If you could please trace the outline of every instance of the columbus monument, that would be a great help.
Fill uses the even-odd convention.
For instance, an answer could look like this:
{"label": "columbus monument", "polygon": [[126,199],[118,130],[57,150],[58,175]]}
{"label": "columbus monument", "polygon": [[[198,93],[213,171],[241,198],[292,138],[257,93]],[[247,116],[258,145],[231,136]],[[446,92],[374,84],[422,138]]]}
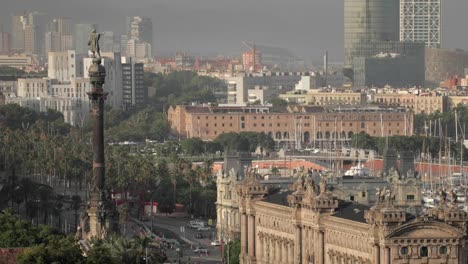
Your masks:
{"label": "columbus monument", "polygon": [[101,60],[99,42],[100,35],[93,30],[90,34],[88,44],[92,59],[92,64],[89,68],[89,75],[91,86],[91,91],[87,93],[89,97],[91,108],[90,112],[93,122],[93,178],[89,192],[89,200],[80,218],[80,225],[77,231],[77,239],[89,241],[93,238],[103,239],[110,233],[119,232],[118,214],[111,198],[109,190],[105,187],[105,171],[104,148],[104,127],[103,123],[104,117],[104,102],[106,99],[107,93],[103,91],[103,85],[105,81],[106,74],[105,67],[101,65]]}

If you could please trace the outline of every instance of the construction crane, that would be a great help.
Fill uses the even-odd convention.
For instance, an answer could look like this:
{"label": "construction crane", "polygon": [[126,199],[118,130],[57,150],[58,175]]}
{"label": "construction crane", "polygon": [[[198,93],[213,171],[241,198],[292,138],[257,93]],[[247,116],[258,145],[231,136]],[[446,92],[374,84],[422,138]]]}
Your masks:
{"label": "construction crane", "polygon": [[256,47],[254,42],[252,41],[242,41],[242,44],[248,48],[249,48],[252,53],[253,59],[253,70],[251,71],[255,72],[256,68]]}

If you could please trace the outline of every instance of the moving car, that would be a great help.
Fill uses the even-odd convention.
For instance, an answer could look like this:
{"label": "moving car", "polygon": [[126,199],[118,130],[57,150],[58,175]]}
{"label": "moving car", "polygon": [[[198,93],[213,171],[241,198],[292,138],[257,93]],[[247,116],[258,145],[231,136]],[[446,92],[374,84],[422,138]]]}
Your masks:
{"label": "moving car", "polygon": [[221,246],[221,243],[218,241],[216,240],[211,242],[211,246]]}
{"label": "moving car", "polygon": [[208,253],[208,250],[206,248],[198,247],[194,250],[192,251],[195,253],[206,253],[204,254]]}

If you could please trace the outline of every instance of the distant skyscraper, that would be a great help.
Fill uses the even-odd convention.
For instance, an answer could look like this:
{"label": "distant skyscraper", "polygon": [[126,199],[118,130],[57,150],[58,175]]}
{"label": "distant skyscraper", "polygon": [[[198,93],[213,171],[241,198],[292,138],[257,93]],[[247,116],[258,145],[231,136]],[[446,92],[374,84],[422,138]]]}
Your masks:
{"label": "distant skyscraper", "polygon": [[46,55],[45,52],[45,34],[47,31],[49,20],[48,16],[46,14],[38,12],[32,12],[28,14],[28,22],[30,26],[34,26],[35,36],[35,54],[42,56]]}
{"label": "distant skyscraper", "polygon": [[127,32],[129,39],[137,40],[139,42],[144,42],[148,43],[153,49],[153,24],[150,18],[136,16],[131,19],[127,19],[129,22],[129,32]]}
{"label": "distant skyscraper", "polygon": [[77,54],[87,54],[88,52],[88,45],[87,45],[90,32],[94,29],[98,30],[97,29],[97,25],[95,24],[76,24],[75,27],[74,38],[75,46],[75,50]]}
{"label": "distant skyscraper", "polygon": [[101,37],[100,42],[100,47],[103,52],[114,52],[114,33],[111,31],[105,31]]}
{"label": "distant skyscraper", "polygon": [[12,16],[11,27],[11,49],[16,51],[20,51],[20,52],[24,50],[25,39],[24,30],[25,26],[27,23],[27,17],[24,15],[14,15]]}
{"label": "distant skyscraper", "polygon": [[125,58],[122,62],[122,73],[123,95],[123,105],[124,109],[127,109],[135,107],[144,107],[146,103],[147,93],[147,87],[146,89],[143,83],[144,75],[144,70],[143,63],[134,63],[132,58]]}
{"label": "distant skyscraper", "polygon": [[126,56],[127,47],[128,43],[128,35],[121,35],[120,40],[120,52],[122,56]]}
{"label": "distant skyscraper", "polygon": [[25,26],[24,31],[24,52],[28,54],[38,54],[39,49],[38,46],[37,27],[31,24],[29,24]]}
{"label": "distant skyscraper", "polygon": [[0,33],[0,53],[8,53],[10,50],[10,42],[9,33],[7,32],[3,32],[3,30],[1,30]]}
{"label": "distant skyscraper", "polygon": [[370,42],[377,41],[399,41],[399,0],[344,0],[344,48],[345,52],[344,65],[345,68],[351,68],[356,51],[360,49],[362,44],[366,45]]}
{"label": "distant skyscraper", "polygon": [[403,41],[424,42],[427,48],[440,48],[441,44],[441,0],[400,0],[400,40]]}
{"label": "distant skyscraper", "polygon": [[57,31],[63,35],[72,35],[73,33],[73,27],[72,20],[69,18],[58,18],[57,20],[56,18],[57,24]]}
{"label": "distant skyscraper", "polygon": [[[72,22],[70,18],[56,18],[51,21],[48,26],[48,31],[46,35],[46,43],[50,44],[52,40],[54,42],[57,40],[54,38],[58,37],[60,39],[58,40],[59,44],[57,48],[56,45],[50,45],[46,47],[46,51],[65,51],[74,49],[73,36],[73,26]],[[56,46],[51,50],[50,50],[52,46]],[[54,50],[57,49],[59,50]]]}
{"label": "distant skyscraper", "polygon": [[45,54],[47,54],[50,52],[56,52],[60,51],[61,44],[61,40],[60,35],[58,32],[47,32],[45,35]]}

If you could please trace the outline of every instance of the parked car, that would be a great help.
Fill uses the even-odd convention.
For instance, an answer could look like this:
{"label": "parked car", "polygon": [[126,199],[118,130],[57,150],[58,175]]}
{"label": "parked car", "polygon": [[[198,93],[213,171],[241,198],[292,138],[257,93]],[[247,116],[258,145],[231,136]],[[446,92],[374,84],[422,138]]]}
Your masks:
{"label": "parked car", "polygon": [[211,246],[221,246],[221,243],[218,241],[216,240],[211,242]]}
{"label": "parked car", "polygon": [[192,251],[195,253],[206,253],[204,254],[208,253],[208,250],[206,248],[198,247],[194,250]]}
{"label": "parked car", "polygon": [[210,229],[210,227],[206,226],[204,227],[200,227],[196,230],[201,231],[209,231]]}

